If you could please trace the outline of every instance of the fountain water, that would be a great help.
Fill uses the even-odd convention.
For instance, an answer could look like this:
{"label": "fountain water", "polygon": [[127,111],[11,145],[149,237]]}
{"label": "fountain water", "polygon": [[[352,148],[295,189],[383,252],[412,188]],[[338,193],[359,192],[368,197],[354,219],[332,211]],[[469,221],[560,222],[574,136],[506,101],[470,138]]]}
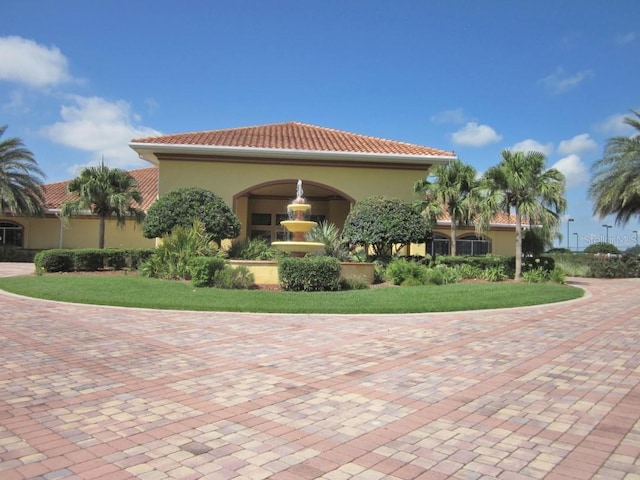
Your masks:
{"label": "fountain water", "polygon": [[311,209],[311,205],[306,202],[303,196],[302,181],[298,179],[297,184],[295,200],[287,206],[287,210],[290,216],[291,220],[282,221],[281,225],[293,235],[291,241],[284,241],[272,242],[272,245],[283,251],[289,252],[294,256],[303,256],[308,253],[318,251],[324,247],[324,243],[314,242],[309,242],[305,240],[305,234],[317,225],[317,222],[305,220],[306,216]]}

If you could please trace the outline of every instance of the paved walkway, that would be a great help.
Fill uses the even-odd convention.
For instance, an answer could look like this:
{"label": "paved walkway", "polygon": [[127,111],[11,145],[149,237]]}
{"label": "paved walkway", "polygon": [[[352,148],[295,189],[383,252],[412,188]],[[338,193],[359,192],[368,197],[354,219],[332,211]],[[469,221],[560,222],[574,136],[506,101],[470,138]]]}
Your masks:
{"label": "paved walkway", "polygon": [[280,315],[174,312],[82,306],[20,298],[0,292],[0,478],[82,479],[367,479],[640,479],[640,280],[583,280],[591,296],[579,301],[533,308],[450,314],[396,315]]}

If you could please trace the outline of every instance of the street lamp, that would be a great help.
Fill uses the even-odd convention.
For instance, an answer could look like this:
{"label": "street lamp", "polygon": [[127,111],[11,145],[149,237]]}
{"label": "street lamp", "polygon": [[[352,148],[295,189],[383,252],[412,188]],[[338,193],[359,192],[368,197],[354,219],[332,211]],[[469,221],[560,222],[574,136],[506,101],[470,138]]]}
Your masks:
{"label": "street lamp", "polygon": [[612,226],[611,225],[607,225],[605,224],[606,225],[602,225],[606,230],[606,243],[609,243],[609,237],[608,233],[610,228],[612,228]]}
{"label": "street lamp", "polygon": [[577,232],[574,232],[573,234],[576,238],[576,253],[580,252],[579,251],[579,236]]}
{"label": "street lamp", "polygon": [[569,242],[570,238],[570,223],[575,221],[574,220],[573,218],[568,218],[567,221],[567,249],[570,250]]}
{"label": "street lamp", "polygon": [[638,244],[638,231],[636,230],[632,232],[635,236],[636,247]]}

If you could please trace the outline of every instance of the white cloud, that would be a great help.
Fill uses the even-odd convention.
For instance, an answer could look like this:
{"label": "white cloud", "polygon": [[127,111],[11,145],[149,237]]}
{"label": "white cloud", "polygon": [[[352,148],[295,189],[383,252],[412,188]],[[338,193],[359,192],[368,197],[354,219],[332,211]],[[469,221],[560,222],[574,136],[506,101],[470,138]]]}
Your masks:
{"label": "white cloud", "polygon": [[624,46],[632,42],[636,39],[636,33],[634,32],[626,32],[628,33],[620,34],[616,35],[615,41],[618,45],[623,46]]}
{"label": "white cloud", "polygon": [[632,114],[613,114],[605,119],[605,120],[596,126],[597,130],[609,135],[618,136],[627,136],[633,134],[635,130],[623,121],[627,117],[632,116]]}
{"label": "white cloud", "polygon": [[31,40],[16,36],[8,36],[0,38],[0,80],[7,80],[38,88],[56,85],[61,83],[74,81],[68,70],[68,60],[55,45],[50,47],[43,46]]}
{"label": "white cloud", "polygon": [[487,125],[480,125],[475,122],[468,122],[465,126],[452,134],[452,140],[455,144],[469,146],[480,147],[500,141],[502,138],[493,128]]}
{"label": "white cloud", "polygon": [[556,71],[556,72],[540,80],[539,83],[542,83],[552,94],[562,94],[576,87],[587,78],[593,75],[592,70],[586,70],[570,75],[566,74],[560,66]]}
{"label": "white cloud", "polygon": [[555,168],[565,175],[567,189],[579,186],[587,183],[589,177],[587,168],[580,158],[580,157],[574,154],[571,154],[559,160],[551,166]]}
{"label": "white cloud", "polygon": [[457,109],[449,110],[442,111],[435,114],[430,117],[431,123],[444,124],[446,123],[451,124],[461,124],[465,122],[468,118],[465,114],[462,108]]}
{"label": "white cloud", "polygon": [[10,99],[8,103],[2,105],[3,112],[14,114],[23,114],[28,113],[30,109],[27,104],[23,91],[15,90],[9,94]]}
{"label": "white cloud", "polygon": [[552,143],[543,144],[535,140],[531,139],[526,139],[513,145],[510,150],[514,151],[527,152],[541,152],[547,156],[553,153],[554,148]]}
{"label": "white cloud", "polygon": [[121,168],[128,168],[132,166],[139,166],[143,164],[138,158],[137,154],[128,147],[128,143],[132,138],[157,135],[161,133],[151,128],[134,124],[139,118],[131,109],[130,105],[124,101],[111,102],[99,97],[93,97],[71,96],[71,105],[64,105],[61,109],[62,120],[42,129],[42,133],[51,140],[57,143],[91,153],[92,157],[88,164],[94,163],[104,156],[105,164]]}
{"label": "white cloud", "polygon": [[579,134],[568,140],[561,141],[558,147],[558,152],[563,155],[578,154],[588,151],[593,150],[597,148],[597,143],[588,135],[590,134]]}

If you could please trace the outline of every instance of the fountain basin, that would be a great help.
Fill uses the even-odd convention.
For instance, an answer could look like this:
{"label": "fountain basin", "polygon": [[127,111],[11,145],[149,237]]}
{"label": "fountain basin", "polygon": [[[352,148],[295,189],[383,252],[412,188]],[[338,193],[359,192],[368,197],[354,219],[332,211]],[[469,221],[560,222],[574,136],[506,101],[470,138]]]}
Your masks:
{"label": "fountain basin", "polygon": [[318,251],[324,248],[324,244],[318,242],[296,241],[277,241],[270,244],[282,251],[290,253],[299,253],[304,254]]}
{"label": "fountain basin", "polygon": [[310,221],[296,220],[285,220],[280,222],[283,227],[290,232],[294,233],[298,233],[300,232],[305,233],[309,231],[316,226],[317,226],[317,222]]}

